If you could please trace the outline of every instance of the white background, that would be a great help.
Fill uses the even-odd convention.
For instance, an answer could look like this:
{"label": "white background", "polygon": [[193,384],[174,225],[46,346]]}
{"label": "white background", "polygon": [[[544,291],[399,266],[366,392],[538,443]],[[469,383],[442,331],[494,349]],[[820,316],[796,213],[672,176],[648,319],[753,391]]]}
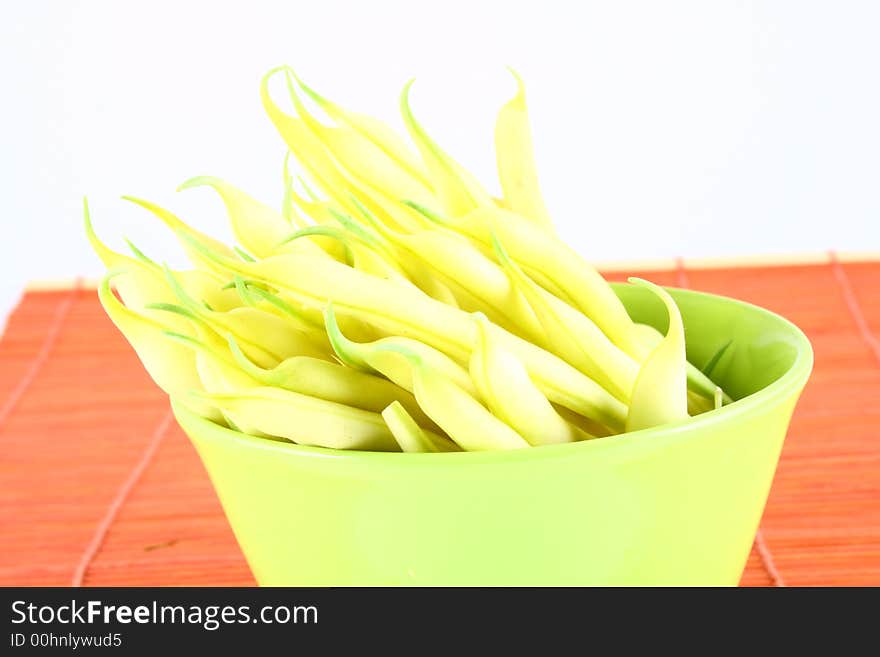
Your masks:
{"label": "white background", "polygon": [[596,260],[879,249],[880,240],[880,2],[483,1],[397,2],[321,0],[270,2],[97,2],[47,0],[5,3],[0,22],[2,241],[0,310],[28,279],[96,275],[102,270],[81,236],[81,197],[88,194],[98,232],[118,246],[124,234],[156,258],[175,260],[173,244],[145,212],[118,199],[128,193],[168,205],[201,228],[225,235],[219,202],[208,189],[174,193],[177,184],[194,175],[217,174],[271,203],[280,202],[283,148],[257,98],[261,73],[285,62],[330,98],[395,122],[398,90],[409,77],[418,76],[412,99],[415,113],[449,151],[495,188],[492,126],[496,110],[515,88],[503,67],[512,64],[527,80],[542,187],[561,234],[589,257]]}

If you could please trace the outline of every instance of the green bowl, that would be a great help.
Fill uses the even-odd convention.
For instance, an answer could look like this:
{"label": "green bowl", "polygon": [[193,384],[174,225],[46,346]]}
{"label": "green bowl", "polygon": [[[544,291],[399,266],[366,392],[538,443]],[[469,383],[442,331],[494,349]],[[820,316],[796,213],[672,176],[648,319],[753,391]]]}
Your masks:
{"label": "green bowl", "polygon": [[[767,498],[790,417],[812,368],[812,350],[804,334],[790,322],[761,308],[727,298],[683,290],[670,290],[680,308],[686,328],[689,360],[700,367],[730,338],[733,342],[715,368],[714,377],[738,402],[679,423],[603,439],[509,451],[424,454],[338,451],[246,436],[203,419],[174,404],[176,419],[194,443],[216,489],[233,530],[260,585],[736,585],[741,577]],[[614,286],[634,320],[666,329],[666,311],[650,291],[626,285]]]}

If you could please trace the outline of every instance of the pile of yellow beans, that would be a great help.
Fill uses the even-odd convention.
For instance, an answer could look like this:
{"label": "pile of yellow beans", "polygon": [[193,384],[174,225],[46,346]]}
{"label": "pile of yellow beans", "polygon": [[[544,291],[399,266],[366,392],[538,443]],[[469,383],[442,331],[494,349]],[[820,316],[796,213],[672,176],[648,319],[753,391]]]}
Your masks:
{"label": "pile of yellow beans", "polygon": [[[263,105],[289,150],[284,163],[284,197],[277,210],[216,177],[195,177],[180,189],[208,186],[222,198],[237,244],[231,247],[193,228],[171,212],[145,200],[125,197],[154,215],[175,234],[192,267],[177,271],[156,262],[131,244],[131,255],[112,250],[95,234],[86,204],[84,229],[93,248],[108,269],[97,291],[104,310],[136,351],[149,375],[164,391],[201,416],[248,434],[337,449],[420,452],[508,449],[592,439],[679,421],[722,404],[726,397],[708,377],[687,362],[682,321],[673,299],[659,286],[633,279],[663,300],[670,320],[666,334],[633,322],[605,279],[556,235],[537,185],[524,86],[517,75],[518,92],[498,113],[494,138],[502,197],[496,198],[434,141],[414,117],[409,100],[410,83],[403,90],[399,106],[412,145],[382,121],[341,107],[305,84],[287,66],[269,71],[260,85]],[[277,104],[269,87],[280,82],[291,100],[287,112]]]}

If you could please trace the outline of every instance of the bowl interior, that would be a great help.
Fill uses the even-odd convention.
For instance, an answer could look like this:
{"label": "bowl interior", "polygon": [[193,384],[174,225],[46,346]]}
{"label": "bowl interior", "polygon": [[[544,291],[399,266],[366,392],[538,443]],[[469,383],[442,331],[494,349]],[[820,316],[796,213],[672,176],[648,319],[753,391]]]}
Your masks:
{"label": "bowl interior", "polygon": [[[798,328],[783,318],[760,307],[731,299],[692,291],[672,289],[670,290],[681,312],[685,328],[688,360],[702,370],[716,353],[729,342],[728,346],[711,371],[712,379],[736,400],[764,389],[794,369],[809,369],[811,365],[811,348],[806,338]],[[634,321],[651,325],[665,333],[668,325],[667,313],[661,301],[650,291],[640,287],[624,284],[611,284]]]}

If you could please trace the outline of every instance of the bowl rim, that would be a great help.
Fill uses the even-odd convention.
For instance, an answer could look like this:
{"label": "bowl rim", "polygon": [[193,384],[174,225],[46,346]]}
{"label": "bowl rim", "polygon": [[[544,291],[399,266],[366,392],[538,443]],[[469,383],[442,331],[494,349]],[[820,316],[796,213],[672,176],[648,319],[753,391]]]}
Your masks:
{"label": "bowl rim", "polygon": [[[341,461],[349,464],[362,463],[374,466],[380,461],[387,465],[413,464],[430,462],[434,464],[493,463],[560,457],[600,448],[624,448],[637,446],[663,438],[669,439],[682,438],[719,424],[726,424],[761,407],[769,406],[799,391],[805,384],[812,370],[814,357],[811,343],[801,329],[788,319],[763,307],[730,297],[694,290],[663,286],[675,296],[689,296],[715,299],[741,306],[746,311],[769,317],[788,330],[797,352],[792,364],[784,374],[762,389],[727,405],[684,420],[646,429],[576,442],[536,446],[520,449],[432,453],[428,452],[415,453],[345,450],[298,444],[290,441],[268,439],[250,435],[219,425],[192,412],[172,396],[170,400],[173,413],[186,433],[187,427],[194,426],[198,431],[199,438],[230,440],[248,449],[263,449],[280,453],[288,458],[294,456],[310,459]],[[616,287],[632,287],[625,283],[611,283]]]}

